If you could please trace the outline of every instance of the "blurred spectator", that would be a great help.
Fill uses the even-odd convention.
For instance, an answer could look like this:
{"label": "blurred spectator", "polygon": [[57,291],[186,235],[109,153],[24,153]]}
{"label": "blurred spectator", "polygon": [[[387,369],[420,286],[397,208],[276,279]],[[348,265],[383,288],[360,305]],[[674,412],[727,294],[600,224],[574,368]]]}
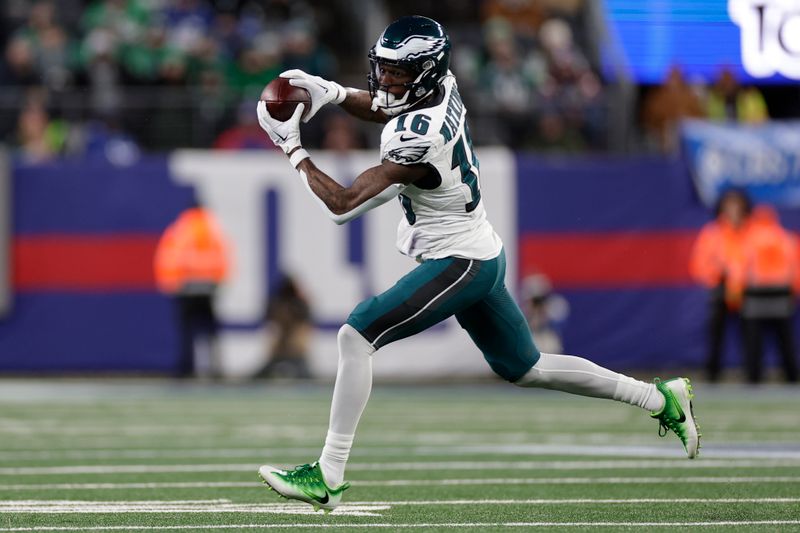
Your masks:
{"label": "blurred spectator", "polygon": [[119,62],[129,83],[134,84],[152,85],[158,83],[160,78],[160,70],[163,59],[174,51],[167,44],[167,29],[163,24],[154,23],[145,30],[137,40],[120,44],[118,51]]}
{"label": "blurred spectator", "polygon": [[255,112],[257,102],[248,100],[239,105],[238,118],[236,124],[225,130],[213,141],[213,149],[224,150],[265,149],[275,149],[274,145],[258,124],[257,116]]}
{"label": "blurred spectator", "polygon": [[531,56],[526,60],[522,57],[511,26],[506,20],[494,19],[485,25],[485,43],[488,56],[479,79],[481,101],[485,111],[492,112],[495,123],[499,129],[498,133],[500,141],[512,148],[518,148],[529,142],[534,132],[535,125],[532,119],[536,101],[537,88],[543,80],[545,66],[542,57]]}
{"label": "blurred spectator", "polygon": [[239,30],[239,21],[234,13],[225,11],[217,13],[213,22],[209,38],[219,46],[222,56],[228,61],[233,61],[239,54],[245,43],[244,37]]}
{"label": "blurred spectator", "polygon": [[294,378],[307,379],[312,377],[307,361],[311,338],[312,326],[310,306],[295,279],[289,275],[285,275],[271,293],[267,308],[266,319],[272,327],[272,340],[267,364],[255,376],[260,378]]}
{"label": "blurred spectator", "polygon": [[308,73],[330,79],[336,75],[336,60],[327,47],[322,45],[318,42],[312,25],[307,20],[299,19],[288,23],[283,31],[283,40],[284,68],[289,69],[300,69]]}
{"label": "blurred spectator", "polygon": [[536,347],[541,351],[547,353],[564,353],[561,331],[569,314],[569,304],[562,296],[553,292],[550,280],[544,274],[535,274],[525,278],[522,282],[523,307]]}
{"label": "blurred spectator", "polygon": [[117,59],[117,46],[116,37],[109,29],[99,28],[90,32],[86,37],[82,45],[81,54],[85,81],[89,88],[89,97],[91,113],[95,116],[115,116],[121,113],[121,107],[123,100],[123,83],[122,74]]}
{"label": "blurred spectator", "polygon": [[717,206],[715,219],[704,226],[694,244],[690,260],[690,273],[695,280],[709,290],[708,343],[706,366],[707,377],[710,382],[718,381],[721,373],[726,324],[733,319],[738,322],[741,305],[741,283],[744,260],[744,243],[746,235],[747,221],[751,211],[751,201],[744,191],[731,189],[722,195]]}
{"label": "blurred spectator", "polygon": [[88,121],[82,128],[76,128],[76,132],[73,136],[73,151],[87,158],[105,160],[116,166],[127,166],[136,162],[141,156],[140,148],[134,139],[122,129],[118,117],[108,116]]}
{"label": "blurred spectator", "polygon": [[151,22],[151,14],[142,1],[138,0],[93,0],[85,10],[81,22],[81,26],[86,35],[90,35],[94,30],[101,29],[108,31],[112,35],[114,42],[129,43],[139,41]]}
{"label": "blurred spectator", "polygon": [[325,117],[323,136],[321,144],[321,148],[339,153],[346,153],[352,150],[362,149],[366,148],[366,139],[363,133],[357,129],[357,122],[344,113],[334,112]]}
{"label": "blurred spectator", "polygon": [[214,296],[219,285],[226,280],[229,272],[229,246],[212,212],[196,204],[181,213],[173,223],[167,228],[159,241],[154,260],[155,275],[159,290],[174,297],[179,331],[179,356],[176,372],[177,377],[193,377],[198,369],[213,376],[219,375],[221,370],[217,355],[217,324],[213,308]]}
{"label": "blurred spectator", "polygon": [[162,58],[159,68],[159,79],[164,89],[155,93],[154,102],[156,109],[148,119],[146,134],[147,139],[155,145],[165,148],[177,148],[190,142],[194,125],[193,107],[191,102],[186,96],[188,92],[188,70],[187,57],[178,51],[174,51]]}
{"label": "blurred spectator", "polygon": [[72,80],[72,76],[69,53],[68,38],[66,31],[56,22],[56,9],[53,2],[46,0],[41,0],[32,4],[26,24],[18,29],[15,33],[15,40],[21,40],[27,42],[32,56],[32,62],[41,83],[52,90],[63,90]]}
{"label": "blurred spectator", "polygon": [[547,16],[541,3],[529,0],[485,0],[481,7],[482,20],[502,19],[512,24],[514,33],[527,41],[532,42],[537,31]]}
{"label": "blurred spectator", "polygon": [[14,37],[9,42],[5,50],[5,63],[2,72],[2,77],[3,85],[11,85],[28,86],[40,84],[42,80],[35,64],[34,51],[30,41],[21,37]]}
{"label": "blurred spectator", "polygon": [[798,253],[796,240],[781,225],[773,208],[758,205],[754,210],[748,225],[744,254],[742,318],[744,322],[745,344],[745,366],[748,383],[758,384],[763,376],[764,333],[768,330],[774,331],[787,382],[797,383],[798,373],[792,324],[795,308],[795,294],[800,285],[800,274],[798,267]]}
{"label": "blurred spectator", "polygon": [[704,111],[700,100],[697,95],[686,82],[679,66],[673,66],[670,70],[664,84],[653,90],[646,96],[643,106],[643,123],[645,130],[651,141],[659,150],[666,153],[673,152],[678,145],[678,125],[682,119],[704,117]]}
{"label": "blurred spectator", "polygon": [[585,56],[575,43],[571,27],[563,19],[551,18],[542,24],[539,34],[539,39],[547,60],[548,68],[548,76],[541,89],[541,105],[544,109],[539,126],[539,136],[544,146],[572,150],[579,149],[590,142],[597,143],[602,137],[601,131],[605,124],[602,99],[602,86],[598,77],[592,70]]}
{"label": "blurred spectator", "polygon": [[167,29],[168,43],[171,47],[187,55],[192,55],[199,49],[206,36],[209,32],[214,22],[214,13],[206,0],[173,0],[165,4],[160,15]]}
{"label": "blurred spectator", "polygon": [[27,96],[18,118],[16,144],[19,155],[26,161],[32,163],[38,163],[52,159],[63,151],[67,140],[68,127],[62,120],[51,120],[49,113],[46,108],[44,94],[41,90],[32,90]]}
{"label": "blurred spectator", "polygon": [[240,97],[232,92],[226,84],[226,73],[234,62],[223,54],[219,44],[208,36],[199,41],[193,55],[187,58],[187,84],[193,97],[190,106],[184,110],[184,117],[192,116],[191,130],[185,132],[191,140],[193,145],[210,147],[221,130],[235,118],[233,111],[241,102]]}
{"label": "blurred spectator", "polygon": [[236,61],[229,65],[227,75],[228,84],[242,99],[257,99],[264,87],[284,70],[281,61],[280,42],[277,35],[265,33],[261,35],[252,45],[242,49]]}
{"label": "blurred spectator", "polygon": [[744,88],[740,86],[734,74],[729,68],[724,68],[718,79],[711,88],[707,97],[707,115],[711,120],[732,121],[751,124],[764,122],[769,119],[767,108],[763,96],[757,88],[753,87]]}

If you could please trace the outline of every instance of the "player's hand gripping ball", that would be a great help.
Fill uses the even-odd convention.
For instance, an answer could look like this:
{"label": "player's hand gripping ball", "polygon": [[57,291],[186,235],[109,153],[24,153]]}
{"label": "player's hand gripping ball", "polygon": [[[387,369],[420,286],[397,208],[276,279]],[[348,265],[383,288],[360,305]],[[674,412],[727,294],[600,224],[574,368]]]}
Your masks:
{"label": "player's hand gripping ball", "polygon": [[304,88],[293,86],[287,78],[278,77],[272,80],[263,90],[259,99],[265,102],[270,116],[275,119],[281,121],[286,121],[290,119],[298,104],[304,104],[304,109],[302,118],[305,118],[311,108],[311,100],[309,92]]}

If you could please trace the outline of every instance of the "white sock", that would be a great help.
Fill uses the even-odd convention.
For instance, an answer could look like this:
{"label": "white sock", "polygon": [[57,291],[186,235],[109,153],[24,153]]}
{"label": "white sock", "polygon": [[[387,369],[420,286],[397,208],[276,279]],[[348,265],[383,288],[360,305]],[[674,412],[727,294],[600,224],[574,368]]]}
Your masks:
{"label": "white sock", "polygon": [[664,401],[663,395],[659,393],[654,384],[649,384],[609,370],[580,357],[542,353],[539,361],[521,378],[514,383],[523,387],[537,387],[561,391],[584,396],[611,399],[635,405],[651,411],[658,411],[663,407]]}
{"label": "white sock", "polygon": [[324,447],[319,461],[325,480],[329,487],[334,488],[343,483],[345,466],[349,456],[358,422],[369,398],[372,385],[372,356],[376,349],[354,329],[346,323],[340,330],[337,338],[339,350],[339,362],[331,407],[329,427]]}
{"label": "white sock", "polygon": [[345,468],[354,439],[354,435],[345,435],[339,434],[329,431],[326,437],[325,442],[320,459],[320,466],[322,470],[324,479],[330,488],[337,488],[343,481],[343,477]]}

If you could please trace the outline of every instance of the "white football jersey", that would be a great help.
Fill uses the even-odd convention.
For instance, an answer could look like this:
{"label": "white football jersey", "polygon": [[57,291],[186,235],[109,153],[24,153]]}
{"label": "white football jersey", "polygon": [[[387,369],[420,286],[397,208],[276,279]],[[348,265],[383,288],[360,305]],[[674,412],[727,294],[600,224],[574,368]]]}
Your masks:
{"label": "white football jersey", "polygon": [[400,201],[405,215],[400,222],[397,234],[397,248],[404,254],[419,260],[444,258],[450,256],[482,260],[492,259],[500,253],[503,243],[487,219],[480,193],[479,178],[479,161],[474,153],[466,121],[466,110],[458,92],[454,76],[450,75],[442,83],[443,91],[432,106],[414,109],[393,118],[384,127],[381,138],[381,158],[402,165],[426,165],[432,168],[431,175],[408,186],[401,186]]}

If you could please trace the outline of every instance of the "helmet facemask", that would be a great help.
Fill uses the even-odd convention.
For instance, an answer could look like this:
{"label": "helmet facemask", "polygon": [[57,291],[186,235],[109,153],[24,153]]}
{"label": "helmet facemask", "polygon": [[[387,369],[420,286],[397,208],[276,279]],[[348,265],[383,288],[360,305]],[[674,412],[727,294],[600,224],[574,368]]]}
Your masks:
{"label": "helmet facemask", "polygon": [[[372,97],[372,110],[381,109],[387,116],[394,116],[403,112],[431,94],[436,87],[425,88],[422,83],[426,78],[431,76],[430,68],[417,73],[413,68],[398,61],[387,60],[377,57],[373,49],[370,53],[370,74],[368,78],[370,93]],[[416,76],[412,81],[401,84],[405,89],[403,95],[398,97],[387,89],[396,85],[389,86],[380,84],[380,71],[381,65],[399,67]]]}

